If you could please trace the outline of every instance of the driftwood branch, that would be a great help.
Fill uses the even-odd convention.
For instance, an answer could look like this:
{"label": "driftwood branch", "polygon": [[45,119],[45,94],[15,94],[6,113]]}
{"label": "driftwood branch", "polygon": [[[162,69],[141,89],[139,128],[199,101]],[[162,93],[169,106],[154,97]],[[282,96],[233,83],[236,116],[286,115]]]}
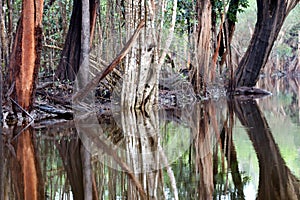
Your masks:
{"label": "driftwood branch", "polygon": [[141,21],[136,29],[134,33],[130,39],[123,48],[117,57],[108,65],[104,71],[97,74],[96,75],[87,85],[74,94],[72,98],[74,102],[75,101],[78,101],[78,99],[82,99],[103,79],[118,65],[127,54],[135,41],[137,38],[139,34],[141,29],[143,28],[145,24],[145,20],[141,20]]}

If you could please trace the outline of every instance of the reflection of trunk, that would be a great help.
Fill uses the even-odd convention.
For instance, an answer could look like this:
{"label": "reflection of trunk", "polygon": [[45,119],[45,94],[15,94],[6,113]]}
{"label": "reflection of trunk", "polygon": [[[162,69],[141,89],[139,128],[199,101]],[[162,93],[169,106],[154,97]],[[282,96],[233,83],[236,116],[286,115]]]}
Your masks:
{"label": "reflection of trunk", "polygon": [[81,141],[77,138],[69,140],[67,139],[62,139],[60,143],[56,145],[62,158],[65,169],[66,170],[68,179],[70,183],[74,199],[78,199],[79,200],[84,199],[83,178],[82,164],[80,151],[81,145]]}
{"label": "reflection of trunk", "polygon": [[230,122],[229,123],[231,124],[228,128],[226,124],[227,123],[225,123],[221,132],[220,137],[222,144],[222,148],[223,152],[225,149],[225,156],[229,167],[231,172],[232,178],[234,185],[237,190],[237,197],[240,199],[244,199],[243,185],[241,176],[238,165],[237,155],[235,147],[233,142],[232,131],[232,125],[233,118],[232,108],[229,103],[230,118]]}
{"label": "reflection of trunk", "polygon": [[[106,136],[97,122],[98,120],[93,117],[89,117],[85,119],[78,119],[77,124],[77,130],[80,136],[85,147],[88,147],[90,152],[97,154],[103,163],[103,164],[113,168],[121,170],[125,172],[131,180],[130,184],[131,182],[134,186],[136,192],[137,189],[139,195],[144,199],[146,198],[146,194],[139,180],[132,171],[132,167],[127,164],[123,159],[126,155],[124,154],[126,153],[120,145],[122,139],[115,141],[114,138],[107,138]],[[109,191],[112,192],[114,191]]]}
{"label": "reflection of trunk", "polygon": [[298,179],[294,176],[286,165],[283,159],[280,154],[278,147],[274,140],[271,132],[266,120],[262,114],[259,108],[254,100],[235,100],[235,112],[241,122],[245,127],[256,151],[259,162],[260,173],[259,178],[259,182],[258,199],[300,199],[300,184]]}
{"label": "reflection of trunk", "polygon": [[14,156],[11,157],[11,162],[12,176],[15,187],[14,187],[16,195],[16,199],[23,200],[23,199],[32,200],[36,199],[37,200],[44,199],[44,181],[42,180],[41,171],[36,153],[35,147],[33,142],[32,133],[30,130],[26,130],[20,135],[19,135],[14,145],[16,152],[16,157]]}
{"label": "reflection of trunk", "polygon": [[[156,191],[158,186],[156,180],[158,176],[158,170],[156,170],[160,168],[160,158],[158,148],[159,137],[157,137],[159,132],[158,127],[158,112],[154,111],[146,114],[138,111],[134,112],[135,111],[126,110],[122,112],[122,125],[123,131],[125,135],[127,155],[127,162],[132,169],[132,172],[136,174],[141,173],[140,178],[143,179],[143,187],[147,190],[148,196],[153,197],[157,196]],[[135,185],[129,184],[127,188],[131,190],[127,192],[130,194],[129,199],[133,199],[137,196],[137,192],[135,188]]]}
{"label": "reflection of trunk", "polygon": [[211,144],[212,140],[208,127],[208,121],[209,117],[207,114],[208,110],[208,106],[204,106],[197,103],[194,113],[194,119],[196,119],[195,126],[193,126],[193,134],[195,138],[196,163],[196,167],[201,178],[199,188],[199,195],[200,195],[199,199],[210,199],[213,195],[213,165],[212,148]]}

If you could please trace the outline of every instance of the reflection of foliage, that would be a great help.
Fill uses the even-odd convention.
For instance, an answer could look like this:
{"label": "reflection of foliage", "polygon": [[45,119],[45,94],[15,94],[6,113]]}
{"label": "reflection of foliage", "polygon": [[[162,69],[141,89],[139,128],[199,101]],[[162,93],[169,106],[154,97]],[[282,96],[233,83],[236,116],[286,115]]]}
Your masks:
{"label": "reflection of foliage", "polygon": [[43,178],[45,182],[45,193],[50,199],[54,199],[59,197],[64,196],[63,194],[71,193],[71,188],[68,182],[64,168],[62,160],[55,145],[56,142],[59,142],[59,137],[55,137],[51,138],[42,132],[43,133],[37,134],[37,144],[39,151],[41,155],[41,167],[43,175]]}
{"label": "reflection of foliage", "polygon": [[[172,169],[174,173],[177,185],[178,192],[179,194],[179,199],[196,199],[197,193],[196,193],[200,178],[200,176],[196,175],[194,166],[196,166],[188,159],[191,155],[191,152],[185,152],[182,156],[182,157],[175,161],[171,166]],[[163,189],[167,192],[170,191],[171,193],[172,188],[170,179],[165,169],[163,171],[165,188]],[[173,199],[171,198],[172,196],[170,192],[170,194],[170,199]]]}
{"label": "reflection of foliage", "polygon": [[[223,170],[220,164],[219,167],[218,172],[215,176],[215,184],[214,199],[220,199],[225,192],[227,197],[228,196],[232,199],[243,199],[243,198],[240,193],[239,195],[239,190],[244,188],[247,184],[249,184],[251,180],[251,176],[247,175],[247,171],[240,171],[237,173],[233,172],[227,165],[227,169]],[[241,176],[241,185],[235,185],[234,181],[232,181],[238,177],[239,176]],[[218,153],[218,164],[222,163],[222,159]],[[238,163],[234,163],[233,165],[238,165]],[[237,187],[241,187],[239,189]]]}

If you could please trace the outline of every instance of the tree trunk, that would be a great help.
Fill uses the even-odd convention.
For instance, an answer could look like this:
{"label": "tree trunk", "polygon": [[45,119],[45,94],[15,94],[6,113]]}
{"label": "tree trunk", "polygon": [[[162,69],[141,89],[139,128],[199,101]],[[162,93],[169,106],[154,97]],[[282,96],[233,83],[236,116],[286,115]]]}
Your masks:
{"label": "tree trunk", "polygon": [[[4,32],[2,25],[2,0],[0,0],[0,24],[1,30],[0,47],[0,71],[1,69],[0,74],[0,123],[3,123],[2,122],[2,116],[3,118],[2,111],[2,94],[3,82],[2,73],[3,69],[2,69],[4,65],[3,66],[2,50],[2,42],[3,44],[2,36],[2,32]],[[0,134],[2,134],[1,131]],[[2,124],[0,124],[1,126]]]}
{"label": "tree trunk", "polygon": [[[88,83],[89,79],[89,68],[90,34],[90,19],[89,0],[82,0],[82,9],[81,38],[81,46],[80,63],[80,67],[77,79],[78,83],[77,87],[82,88]],[[86,200],[92,200],[93,198],[92,175],[93,169],[92,171],[91,160],[91,155],[86,148],[82,146],[80,153],[81,153],[82,167],[83,180],[84,198]],[[88,98],[90,97],[89,95]]]}
{"label": "tree trunk", "polygon": [[[220,66],[221,66],[225,63],[227,55],[228,55],[230,46],[231,46],[231,43],[235,29],[235,24],[238,12],[238,9],[240,5],[240,0],[230,0],[229,6],[226,17],[225,22],[226,23],[223,23],[225,39],[225,40],[226,41],[222,41],[222,46],[221,44],[222,50],[218,52],[220,52],[221,59]],[[226,51],[225,49],[226,47]],[[224,43],[225,42],[225,45]]]}
{"label": "tree trunk", "polygon": [[[64,48],[61,55],[61,59],[56,71],[56,76],[59,80],[68,81],[74,81],[79,70],[80,65],[81,45],[81,35],[82,13],[82,0],[73,0],[73,8],[69,28],[65,42]],[[96,22],[95,17],[95,10],[97,9],[98,3],[96,0],[89,0],[90,16],[90,32],[94,31],[94,27]],[[92,40],[92,38],[89,39]]]}
{"label": "tree trunk", "polygon": [[[154,24],[155,17],[154,8],[150,6],[153,4],[146,4],[144,0],[139,1],[129,1],[125,9],[128,19],[126,22],[127,35],[131,35],[131,32],[135,29],[134,24],[142,20],[147,19],[145,28],[142,30],[137,42],[133,46],[131,52],[127,56],[125,63],[125,72],[122,85],[121,102],[121,106],[128,109],[147,109],[158,102],[158,89],[159,67],[158,58],[155,53],[156,49],[153,44],[155,44],[155,22]],[[147,18],[145,13],[151,13],[151,17]],[[138,14],[130,11],[135,10]]]}
{"label": "tree trunk", "polygon": [[22,107],[26,110],[30,110],[33,99],[33,95],[35,87],[35,83],[40,63],[40,56],[42,45],[41,41],[42,39],[42,30],[41,26],[43,10],[43,0],[36,1],[30,0],[24,0],[22,6],[22,13],[21,18],[19,22],[16,34],[14,43],[13,50],[10,61],[10,66],[11,72],[10,76],[12,81],[15,81],[15,92],[16,98],[21,107]]}
{"label": "tree trunk", "polygon": [[235,86],[238,87],[245,86],[250,87],[255,86],[259,76],[260,70],[264,67],[266,63],[274,43],[276,39],[284,21],[290,10],[292,10],[299,1],[299,0],[292,2],[285,0],[257,0],[257,21],[255,27],[254,33],[251,40],[247,50],[245,54],[240,62],[238,67],[235,73]]}
{"label": "tree trunk", "polygon": [[209,63],[210,65],[211,49],[211,12],[212,6],[210,0],[198,0],[196,8],[198,24],[195,39],[196,37],[196,50],[195,54],[196,54],[195,68],[193,69],[193,73],[192,80],[194,88],[196,94],[201,95],[205,95],[205,85],[208,81]]}

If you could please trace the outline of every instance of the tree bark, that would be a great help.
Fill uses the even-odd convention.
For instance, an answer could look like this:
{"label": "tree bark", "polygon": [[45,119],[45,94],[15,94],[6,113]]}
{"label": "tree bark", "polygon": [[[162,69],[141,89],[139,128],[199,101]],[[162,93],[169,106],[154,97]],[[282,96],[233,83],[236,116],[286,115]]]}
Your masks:
{"label": "tree bark", "polygon": [[193,69],[193,73],[192,80],[194,88],[196,94],[201,95],[205,94],[206,87],[205,85],[208,81],[209,66],[210,62],[211,52],[211,34],[212,36],[211,29],[211,12],[212,6],[210,0],[198,0],[196,7],[198,24],[195,39],[196,37],[196,50],[195,54],[196,54],[195,68]]}
{"label": "tree bark", "polygon": [[[80,67],[79,72],[77,77],[78,85],[79,89],[82,88],[88,83],[89,79],[89,62],[90,40],[90,19],[89,0],[82,0],[82,7],[81,40],[81,48],[80,63]],[[84,193],[84,199],[87,200],[92,200],[93,198],[92,175],[93,172],[91,162],[91,155],[86,148],[82,146],[80,150],[82,163],[83,185]]]}
{"label": "tree bark", "polygon": [[[81,45],[81,35],[82,13],[82,0],[73,0],[73,8],[69,28],[65,42],[65,44],[61,55],[61,59],[57,68],[56,72],[56,76],[59,80],[66,81],[74,81],[79,70],[80,65]],[[89,0],[90,16],[89,14],[90,22],[90,32],[94,31],[94,27],[96,22],[95,17],[95,11],[99,2],[95,0]]]}
{"label": "tree bark", "polygon": [[[3,119],[2,110],[2,92],[3,84],[3,80],[2,73],[4,64],[3,66],[2,48],[3,43],[2,36],[2,32],[4,32],[2,24],[2,0],[0,0],[0,24],[1,30],[0,47],[0,123],[2,123],[2,117]],[[1,132],[0,132],[1,135],[3,133]],[[1,126],[3,125],[1,124],[0,124]]]}
{"label": "tree bark", "polygon": [[287,0],[257,0],[257,21],[255,27],[254,33],[251,40],[247,50],[245,54],[241,60],[237,69],[235,72],[235,86],[238,87],[245,86],[250,87],[255,86],[259,76],[260,70],[264,67],[266,63],[274,43],[285,19],[288,14],[295,6],[300,0],[291,1]]}
{"label": "tree bark", "polygon": [[42,45],[42,30],[41,26],[43,10],[43,0],[33,1],[35,0],[23,0],[22,9],[22,14],[18,26],[13,48],[13,51],[10,60],[10,65],[11,73],[10,75],[12,82],[15,81],[15,93],[17,101],[23,109],[27,110],[31,110],[35,85],[37,74],[40,64],[40,56]]}

